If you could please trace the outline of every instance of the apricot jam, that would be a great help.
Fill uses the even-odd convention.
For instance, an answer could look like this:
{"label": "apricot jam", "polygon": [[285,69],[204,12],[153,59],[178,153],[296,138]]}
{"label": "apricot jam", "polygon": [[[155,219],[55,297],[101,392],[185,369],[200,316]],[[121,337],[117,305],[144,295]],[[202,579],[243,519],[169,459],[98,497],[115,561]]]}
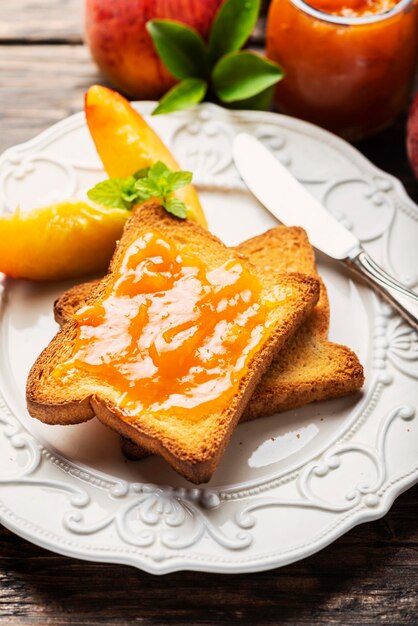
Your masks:
{"label": "apricot jam", "polygon": [[406,106],[412,88],[418,52],[418,0],[326,0],[273,0],[269,12],[267,27],[267,55],[284,67],[285,77],[278,83],[275,95],[276,106],[281,112],[313,122],[351,140],[357,140],[377,132],[390,124]]}
{"label": "apricot jam", "polygon": [[253,356],[269,331],[268,310],[292,296],[277,288],[268,294],[239,259],[232,259],[210,268],[184,245],[178,245],[158,232],[149,232],[135,241],[126,252],[119,271],[114,273],[103,298],[97,303],[85,306],[76,313],[77,333],[72,359],[54,369],[54,375],[64,384],[84,372],[111,386],[119,393],[119,405],[129,417],[144,409],[154,415],[196,420],[225,405],[235,394]]}

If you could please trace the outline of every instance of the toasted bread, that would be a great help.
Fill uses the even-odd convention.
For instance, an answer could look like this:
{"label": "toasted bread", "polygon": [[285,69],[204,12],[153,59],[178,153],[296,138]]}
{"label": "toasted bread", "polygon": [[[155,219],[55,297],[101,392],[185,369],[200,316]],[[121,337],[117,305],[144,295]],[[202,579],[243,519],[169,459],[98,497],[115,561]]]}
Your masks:
{"label": "toasted bread", "polygon": [[[302,324],[271,365],[256,388],[241,418],[244,421],[299,407],[314,401],[319,401],[349,394],[361,388],[364,382],[363,369],[356,356],[348,347],[327,341],[329,322],[329,303],[324,282],[320,279],[320,294],[319,299],[308,319]],[[236,248],[264,271],[299,272],[318,277],[314,253],[303,228],[279,226],[243,243]],[[76,311],[86,303],[98,281],[77,285],[63,294],[55,303],[54,310],[56,320],[60,325],[73,316]],[[130,439],[121,438],[122,451],[129,459],[138,460],[148,454],[146,450],[137,446]]]}
{"label": "toasted bread", "polygon": [[[364,383],[364,375],[363,368],[354,352],[347,347],[327,340],[330,313],[327,292],[323,282],[320,278],[320,297],[312,313],[280,353],[279,358],[275,359],[257,387],[242,417],[242,421],[248,420],[299,407],[311,402],[333,398],[351,393],[361,388]],[[314,253],[305,231],[301,228],[279,226],[240,244],[236,249],[249,258],[254,265],[266,272],[295,271],[318,277]]]}
{"label": "toasted bread", "polygon": [[27,386],[27,405],[31,416],[50,424],[65,424],[85,421],[95,415],[104,423],[150,452],[160,454],[180,474],[192,482],[201,483],[210,479],[224,451],[231,434],[256,386],[276,354],[312,310],[319,297],[319,284],[317,279],[300,274],[267,274],[250,265],[239,252],[227,248],[215,237],[199,226],[187,220],[183,221],[171,216],[158,204],[149,202],[135,211],[126,226],[111,262],[108,275],[96,285],[88,299],[88,303],[100,303],[114,274],[119,271],[129,246],[147,232],[156,230],[175,243],[180,251],[184,249],[200,257],[209,271],[230,260],[239,260],[260,282],[263,296],[271,293],[278,285],[292,295],[279,306],[272,306],[267,313],[266,322],[270,331],[263,336],[257,352],[252,356],[235,394],[221,410],[206,415],[197,422],[179,419],[161,419],[144,409],[134,416],[128,416],[119,404],[120,396],[113,386],[96,377],[81,372],[76,381],[59,381],[53,373],[57,367],[72,357],[77,334],[77,323],[75,319],[68,320],[36,361],[29,374]]}

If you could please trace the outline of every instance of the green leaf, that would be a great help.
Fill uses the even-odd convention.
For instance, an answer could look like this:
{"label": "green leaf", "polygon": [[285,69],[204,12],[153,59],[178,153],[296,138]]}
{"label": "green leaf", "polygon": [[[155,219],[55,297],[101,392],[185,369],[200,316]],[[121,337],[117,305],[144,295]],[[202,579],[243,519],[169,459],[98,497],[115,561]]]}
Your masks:
{"label": "green leaf", "polygon": [[139,200],[143,201],[153,197],[161,199],[161,203],[167,211],[181,218],[186,218],[186,208],[183,202],[177,198],[171,196],[172,192],[189,184],[193,178],[191,172],[181,171],[173,172],[162,162],[158,161],[152,167],[139,171],[132,176],[125,178],[115,178],[106,180],[98,184],[87,192],[88,197],[92,200],[106,206],[117,208],[129,209]]}
{"label": "green leaf", "polygon": [[136,180],[147,177],[150,169],[148,166],[147,168],[143,168],[137,171],[133,174],[133,176]]}
{"label": "green leaf", "polygon": [[104,181],[97,184],[87,192],[87,195],[91,200],[100,204],[114,208],[119,208],[126,209],[130,208],[129,203],[123,199],[123,187],[127,179],[113,178]]}
{"label": "green leaf", "polygon": [[209,57],[212,64],[225,55],[241,48],[249,37],[256,23],[260,8],[260,0],[226,0],[221,6],[217,13],[210,32],[209,41]]}
{"label": "green leaf", "polygon": [[151,190],[153,184],[158,193],[158,196],[163,198],[170,193],[171,190],[168,183],[168,178],[170,173],[169,169],[163,162],[159,161],[150,168],[148,178],[148,184]]}
{"label": "green leaf", "polygon": [[246,110],[266,110],[270,107],[274,93],[275,86],[274,85],[262,91],[258,94],[249,98],[228,103],[228,108]]}
{"label": "green leaf", "polygon": [[191,182],[192,176],[191,172],[182,171],[172,172],[163,162],[159,161],[149,169],[148,178],[143,178],[135,181],[134,188],[138,196],[143,200],[153,197],[157,197],[165,200],[172,192],[185,186]]}
{"label": "green leaf", "polygon": [[186,109],[202,101],[205,95],[207,89],[207,85],[206,81],[199,79],[187,79],[182,81],[169,90],[162,98],[152,114],[155,115]]}
{"label": "green leaf", "polygon": [[136,180],[133,175],[123,180],[121,187],[121,195],[124,200],[129,203],[134,202],[138,198],[138,194],[135,187]]}
{"label": "green leaf", "polygon": [[256,95],[275,84],[283,77],[284,73],[278,65],[256,54],[249,52],[234,52],[219,60],[214,69],[212,77],[215,90],[220,99],[226,102],[232,102],[249,98]]}
{"label": "green leaf", "polygon": [[206,47],[204,41],[198,32],[176,21],[161,19],[148,21],[146,27],[153,40],[158,53],[168,70],[177,78],[181,79],[207,76],[208,67]]}
{"label": "green leaf", "polygon": [[137,181],[135,187],[138,195],[141,200],[145,200],[154,197],[158,197],[162,196],[161,192],[160,187],[156,182],[151,180],[149,179],[141,179]]}
{"label": "green leaf", "polygon": [[162,162],[158,160],[149,170],[148,177],[154,181],[159,181],[162,177],[167,178],[170,173],[170,169]]}
{"label": "green leaf", "polygon": [[186,218],[187,212],[185,204],[177,198],[173,197],[163,203],[164,208],[170,213],[174,215],[179,218],[184,219]]}
{"label": "green leaf", "polygon": [[168,182],[169,188],[173,191],[181,188],[191,183],[192,179],[192,173],[187,171],[179,171],[177,172],[171,172],[168,177]]}

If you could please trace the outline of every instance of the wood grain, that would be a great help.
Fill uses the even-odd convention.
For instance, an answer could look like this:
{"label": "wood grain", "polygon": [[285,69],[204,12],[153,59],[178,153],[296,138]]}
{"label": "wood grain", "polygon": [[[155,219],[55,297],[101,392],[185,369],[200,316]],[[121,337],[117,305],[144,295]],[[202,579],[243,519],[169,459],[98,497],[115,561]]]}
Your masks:
{"label": "wood grain", "polygon": [[12,145],[29,139],[52,124],[83,108],[83,94],[92,83],[102,82],[85,46],[75,45],[42,45],[20,46],[9,45],[0,48],[0,103],[1,119],[0,152]]}
{"label": "wood grain", "polygon": [[91,626],[140,624],[144,626],[159,624],[222,626],[230,624],[304,626],[410,625],[415,626],[418,607],[416,588],[418,567],[418,531],[416,521],[418,486],[401,496],[387,516],[382,520],[357,527],[332,545],[310,558],[280,569],[248,575],[219,575],[182,572],[161,577],[155,577],[126,566],[88,563],[58,556],[36,547],[4,530],[0,532],[0,606],[1,624],[56,626],[87,624]]}
{"label": "wood grain", "polygon": [[36,42],[60,41],[71,42],[81,42],[83,30],[83,8],[84,0],[0,0],[0,42],[23,41],[27,43]]}

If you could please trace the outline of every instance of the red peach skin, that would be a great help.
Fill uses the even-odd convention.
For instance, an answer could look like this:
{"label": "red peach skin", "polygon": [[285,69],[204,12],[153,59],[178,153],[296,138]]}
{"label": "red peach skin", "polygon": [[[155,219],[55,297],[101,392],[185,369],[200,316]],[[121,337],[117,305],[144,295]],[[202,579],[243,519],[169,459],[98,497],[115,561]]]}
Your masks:
{"label": "red peach skin", "polygon": [[145,25],[148,20],[164,18],[177,20],[195,29],[206,39],[217,10],[223,0],[86,0],[85,9],[85,24],[87,40],[92,56],[103,73],[119,90],[132,97],[139,99],[158,99],[177,81],[165,68],[159,59]]}

